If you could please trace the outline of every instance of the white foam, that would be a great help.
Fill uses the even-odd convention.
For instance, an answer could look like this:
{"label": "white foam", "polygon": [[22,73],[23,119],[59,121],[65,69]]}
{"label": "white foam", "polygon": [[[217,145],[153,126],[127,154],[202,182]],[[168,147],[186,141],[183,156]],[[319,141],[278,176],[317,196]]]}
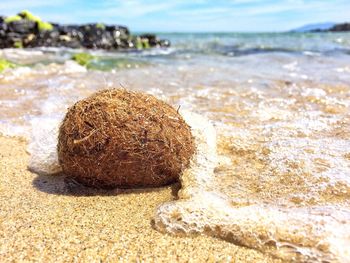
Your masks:
{"label": "white foam", "polygon": [[30,154],[30,159],[29,163],[28,168],[34,172],[40,174],[54,174],[60,172],[61,168],[58,161],[57,151],[58,133],[59,126],[61,122],[62,118],[61,116],[56,116],[54,117],[43,117],[35,118],[31,120],[31,129],[32,131],[29,145],[28,146],[28,151]]}
{"label": "white foam", "polygon": [[195,138],[196,152],[191,161],[189,169],[185,170],[181,177],[182,189],[179,194],[182,198],[187,198],[193,195],[193,191],[197,192],[198,188],[202,188],[209,184],[211,179],[213,178],[213,173],[218,161],[218,157],[216,151],[216,132],[214,127],[207,119],[200,115],[195,113],[183,110],[181,114],[186,122],[190,125],[192,134]]}
{"label": "white foam", "polygon": [[[203,233],[222,238],[226,240],[263,251],[267,251],[285,260],[304,261],[316,261],[329,262],[334,261],[347,262],[350,254],[350,210],[341,205],[319,205],[297,206],[274,203],[259,203],[251,205],[238,204],[228,197],[221,193],[219,188],[210,187],[210,183],[218,184],[212,180],[215,178],[214,169],[218,159],[215,146],[216,136],[213,126],[203,117],[189,113],[183,112],[184,117],[191,127],[198,148],[189,168],[185,171],[181,177],[182,188],[179,195],[180,199],[160,205],[155,213],[155,227],[160,231],[180,235],[199,234]],[[265,161],[268,168],[272,170],[277,175],[292,171],[284,171],[289,165],[284,163],[289,160],[296,162],[300,161],[303,165],[303,169],[313,169],[312,159],[316,156],[308,155],[302,151],[304,147],[317,147],[315,155],[320,154],[322,145],[327,147],[323,155],[335,155],[339,147],[335,145],[332,153],[332,142],[290,139],[282,141],[277,140],[265,145],[270,152],[266,157],[256,157]],[[248,141],[254,145],[254,138],[246,134],[242,134],[243,145],[250,147]],[[338,171],[345,176],[338,178],[346,182],[348,167],[343,167]],[[295,170],[294,173],[313,173],[308,170],[300,171]],[[305,160],[311,162],[304,165]],[[258,156],[259,152],[254,153]],[[329,179],[333,178],[330,174]],[[345,161],[342,165],[346,165]]]}
{"label": "white foam", "polygon": [[159,231],[175,234],[195,234],[204,233],[225,239],[225,240],[264,251],[268,251],[277,256],[287,260],[328,262],[333,261],[346,262],[350,255],[349,247],[350,231],[350,210],[341,210],[335,207],[317,206],[306,208],[289,208],[267,205],[255,205],[239,207],[233,207],[224,199],[212,193],[202,193],[191,199],[167,203],[159,207],[156,213],[156,226]]}

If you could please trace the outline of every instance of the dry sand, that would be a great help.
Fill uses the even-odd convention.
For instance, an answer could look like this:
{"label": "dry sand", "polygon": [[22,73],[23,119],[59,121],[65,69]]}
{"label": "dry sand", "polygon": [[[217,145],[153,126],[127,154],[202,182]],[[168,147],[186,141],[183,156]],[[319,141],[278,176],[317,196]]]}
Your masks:
{"label": "dry sand", "polygon": [[270,262],[275,260],[254,250],[242,247],[217,239],[205,236],[189,237],[176,237],[160,233],[152,228],[152,217],[157,206],[162,203],[173,199],[176,191],[175,186],[150,190],[128,190],[98,191],[79,187],[70,182],[65,182],[63,176],[39,176],[27,170],[28,155],[26,151],[26,141],[19,138],[0,137],[0,262],[20,262],[24,261],[49,262],[129,262],[148,261],[157,262],[163,261],[170,262]]}

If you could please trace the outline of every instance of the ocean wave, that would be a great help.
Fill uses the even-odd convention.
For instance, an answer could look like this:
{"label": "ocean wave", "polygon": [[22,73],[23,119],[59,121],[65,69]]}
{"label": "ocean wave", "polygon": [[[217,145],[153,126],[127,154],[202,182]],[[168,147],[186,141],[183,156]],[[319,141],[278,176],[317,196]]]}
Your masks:
{"label": "ocean wave", "polygon": [[173,42],[173,47],[179,52],[193,54],[212,54],[228,56],[240,56],[258,54],[262,53],[281,52],[301,54],[306,51],[321,54],[349,54],[350,48],[350,34],[346,33],[335,34],[315,33],[312,34],[308,33],[204,33],[202,34],[166,34],[162,36],[168,38]]}

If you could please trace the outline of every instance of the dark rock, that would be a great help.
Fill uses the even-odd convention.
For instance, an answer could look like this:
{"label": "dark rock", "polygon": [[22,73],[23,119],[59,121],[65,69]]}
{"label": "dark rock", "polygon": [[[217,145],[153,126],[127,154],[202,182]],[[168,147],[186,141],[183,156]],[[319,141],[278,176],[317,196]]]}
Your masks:
{"label": "dark rock", "polygon": [[20,47],[20,43],[22,43],[22,35],[18,33],[17,33],[9,32],[11,33],[6,33],[5,37],[2,37],[0,43],[0,47],[3,48],[16,47]]}
{"label": "dark rock", "polygon": [[42,31],[36,35],[34,39],[27,44],[27,47],[35,47],[39,46],[46,47],[58,47],[59,40],[59,36],[60,36],[58,31]]}
{"label": "dark rock", "polygon": [[87,48],[96,49],[100,48],[101,49],[112,49],[114,46],[114,40],[111,34],[103,28],[98,27],[94,24],[89,24],[87,25],[81,26],[80,29],[83,34],[83,38],[82,45]]}
{"label": "dark rock", "polygon": [[157,35],[151,34],[143,34],[139,36],[141,37],[139,38],[143,39],[147,39],[150,46],[153,47],[157,46],[159,42],[159,39],[155,36]]}
{"label": "dark rock", "polygon": [[170,45],[171,45],[169,40],[165,39],[166,40],[161,40],[159,41],[159,45],[162,47],[170,47]]}
{"label": "dark rock", "polygon": [[0,19],[0,35],[5,35],[7,31],[8,27],[6,23],[4,21],[2,17]]}
{"label": "dark rock", "polygon": [[169,47],[170,45],[170,41],[168,40],[161,40],[154,34],[143,34],[141,35],[140,36],[141,40],[147,40],[150,47]]}
{"label": "dark rock", "polygon": [[337,24],[328,30],[328,31],[333,32],[341,32],[350,31],[350,23],[344,23],[340,24]]}
{"label": "dark rock", "polygon": [[129,30],[125,27],[121,26],[117,26],[113,25],[114,26],[106,26],[106,31],[110,33],[113,39],[113,45],[115,49],[126,49],[130,48],[130,34]]}
{"label": "dark rock", "polygon": [[115,36],[115,37],[120,38],[128,38],[130,35],[130,33],[127,27],[121,26],[111,25],[113,26],[106,26],[106,31],[110,32],[116,35]]}
{"label": "dark rock", "polygon": [[310,32],[316,33],[319,32],[345,32],[350,31],[350,23],[343,23],[339,24],[336,24],[333,26],[327,29],[320,29],[322,28],[314,29],[307,32]]}
{"label": "dark rock", "polygon": [[69,25],[67,26],[60,26],[58,27],[58,31],[59,31],[61,35],[67,35],[71,37],[72,38],[76,39],[80,41],[82,41],[84,37],[83,33],[81,32],[79,26],[73,25]]}
{"label": "dark rock", "polygon": [[8,26],[8,31],[13,32],[24,34],[35,33],[38,31],[37,28],[37,23],[35,22],[24,19],[22,19],[22,20],[10,22],[7,26]]}

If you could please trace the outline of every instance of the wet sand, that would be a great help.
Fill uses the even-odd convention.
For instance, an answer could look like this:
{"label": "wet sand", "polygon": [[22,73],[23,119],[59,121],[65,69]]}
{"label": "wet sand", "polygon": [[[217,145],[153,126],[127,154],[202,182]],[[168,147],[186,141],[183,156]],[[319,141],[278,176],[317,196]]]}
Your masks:
{"label": "wet sand", "polygon": [[270,262],[277,261],[255,250],[237,246],[231,243],[207,236],[185,237],[178,237],[160,233],[152,228],[152,221],[156,207],[162,203],[174,199],[176,195],[176,187],[170,186],[165,188],[149,190],[129,190],[97,191],[80,187],[71,182],[65,182],[63,176],[39,176],[27,170],[27,165],[29,156],[26,152],[26,141],[20,138],[11,138],[0,136],[0,200],[1,204],[0,215],[0,262],[26,261],[47,262],[130,262],[147,261],[210,262]]}

